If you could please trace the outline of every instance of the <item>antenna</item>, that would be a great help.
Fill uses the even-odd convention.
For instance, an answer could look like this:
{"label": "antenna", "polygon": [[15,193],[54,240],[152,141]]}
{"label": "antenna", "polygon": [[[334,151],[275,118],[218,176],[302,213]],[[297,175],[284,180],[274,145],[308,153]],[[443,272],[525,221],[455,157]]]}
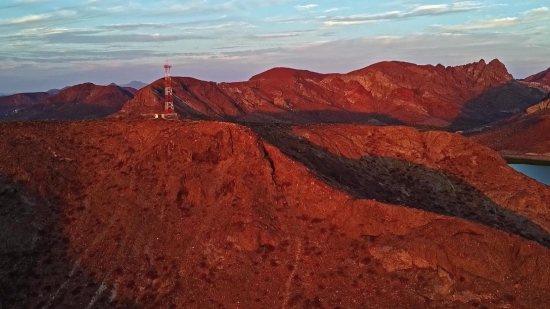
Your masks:
{"label": "antenna", "polygon": [[175,113],[174,109],[173,100],[173,92],[171,80],[170,70],[172,66],[167,62],[164,66],[165,70],[165,113],[168,114],[173,114]]}

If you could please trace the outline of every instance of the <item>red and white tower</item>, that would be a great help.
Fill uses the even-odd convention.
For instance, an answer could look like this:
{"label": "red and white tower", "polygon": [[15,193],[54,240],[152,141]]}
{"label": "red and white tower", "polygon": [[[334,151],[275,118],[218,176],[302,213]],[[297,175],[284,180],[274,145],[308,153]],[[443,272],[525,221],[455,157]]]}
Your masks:
{"label": "red and white tower", "polygon": [[165,71],[165,113],[167,114],[171,114],[175,113],[174,109],[173,100],[173,93],[171,79],[170,70],[172,66],[168,64],[164,65]]}

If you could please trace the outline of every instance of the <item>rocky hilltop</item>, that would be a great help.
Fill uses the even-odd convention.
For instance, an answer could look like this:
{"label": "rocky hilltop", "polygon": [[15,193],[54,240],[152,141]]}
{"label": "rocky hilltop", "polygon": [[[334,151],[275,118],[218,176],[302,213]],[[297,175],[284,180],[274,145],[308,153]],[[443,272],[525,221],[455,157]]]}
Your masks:
{"label": "rocky hilltop", "polygon": [[[300,123],[313,123],[320,122],[401,124],[457,129],[479,125],[507,117],[538,103],[546,95],[545,91],[522,84],[514,80],[500,61],[494,60],[488,63],[482,60],[476,63],[454,67],[422,65],[400,62],[383,62],[346,74],[321,74],[307,71],[284,68],[275,68],[255,76],[246,82],[228,83],[207,82],[189,78],[173,77],[176,111],[184,116],[250,121]],[[137,92],[134,99],[124,106],[118,116],[137,116],[162,112],[163,93],[163,80],[161,79]]]}
{"label": "rocky hilltop", "polygon": [[42,99],[33,105],[17,111],[17,113],[5,114],[5,120],[74,120],[103,118],[120,110],[125,102],[133,98],[133,94],[128,90],[114,85],[104,86],[100,86],[90,83],[86,83],[66,88],[52,95],[45,93]]}
{"label": "rocky hilltop", "polygon": [[0,97],[0,121],[2,118],[6,118],[18,112],[22,109],[30,107],[36,104],[50,95],[46,92],[37,92],[35,93],[22,93]]}
{"label": "rocky hilltop", "polygon": [[[323,125],[295,126],[276,124],[131,120],[104,120],[79,122],[0,123],[0,193],[2,234],[0,248],[0,303],[3,308],[121,308],[542,308],[550,302],[550,216],[549,212],[550,188],[511,170],[497,153],[458,135],[441,132],[421,132],[407,127],[377,127],[358,125]],[[196,103],[202,102],[189,79],[180,79],[189,92],[197,95]],[[209,84],[208,97],[229,86]],[[317,75],[302,71],[316,84]]]}
{"label": "rocky hilltop", "polygon": [[550,68],[548,69],[528,77],[524,79],[525,82],[529,82],[538,83],[548,86],[550,86]]}

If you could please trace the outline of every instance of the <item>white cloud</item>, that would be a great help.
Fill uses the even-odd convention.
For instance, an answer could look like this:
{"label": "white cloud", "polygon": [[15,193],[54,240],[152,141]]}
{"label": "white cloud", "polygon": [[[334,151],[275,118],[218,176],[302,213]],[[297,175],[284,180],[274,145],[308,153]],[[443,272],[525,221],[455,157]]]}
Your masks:
{"label": "white cloud", "polygon": [[438,5],[423,5],[417,6],[410,10],[409,12],[412,14],[412,13],[423,12],[442,12],[446,10],[448,10],[449,6],[445,4],[440,4]]}
{"label": "white cloud", "polygon": [[546,15],[550,14],[550,9],[547,7],[541,7],[539,8],[533,9],[528,11],[523,14],[527,15]]}
{"label": "white cloud", "polygon": [[335,8],[331,8],[323,11],[324,13],[328,13],[340,11],[350,9],[350,7],[333,7]]}
{"label": "white cloud", "polygon": [[305,5],[296,5],[295,8],[300,11],[306,11],[317,7],[319,5],[315,4],[309,4]]}
{"label": "white cloud", "polygon": [[376,14],[364,15],[341,16],[326,18],[323,24],[328,27],[355,25],[382,21],[411,18],[416,17],[449,14],[471,11],[480,9],[484,7],[481,3],[474,1],[465,1],[463,2],[457,2],[450,4],[418,5],[416,5],[405,11],[392,11]]}
{"label": "white cloud", "polygon": [[258,34],[253,36],[253,37],[258,38],[263,38],[267,39],[272,38],[281,38],[296,37],[302,35],[302,33],[300,32],[284,32],[280,33],[272,33]]}
{"label": "white cloud", "polygon": [[444,31],[471,31],[501,28],[506,28],[520,26],[538,26],[543,22],[550,20],[550,10],[546,7],[541,7],[524,12],[518,16],[514,17],[505,17],[486,20],[482,20],[475,22],[462,24],[451,26],[439,26],[438,28]]}
{"label": "white cloud", "polygon": [[482,21],[477,22],[473,23],[459,25],[447,27],[442,28],[448,31],[457,30],[478,30],[485,29],[502,28],[514,26],[518,24],[518,17],[507,17],[505,18],[501,18]]}
{"label": "white cloud", "polygon": [[50,18],[52,16],[49,14],[36,14],[34,15],[28,15],[3,21],[0,21],[0,25],[4,25],[21,24],[25,23],[34,22],[45,20]]}

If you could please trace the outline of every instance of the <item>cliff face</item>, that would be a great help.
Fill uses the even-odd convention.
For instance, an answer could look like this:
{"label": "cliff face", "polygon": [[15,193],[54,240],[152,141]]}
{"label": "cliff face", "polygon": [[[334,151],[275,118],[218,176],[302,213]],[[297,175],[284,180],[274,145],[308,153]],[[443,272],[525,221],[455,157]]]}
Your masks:
{"label": "cliff face", "polygon": [[100,86],[90,83],[86,83],[66,88],[53,95],[45,97],[32,106],[20,111],[17,115],[13,115],[12,119],[21,120],[75,120],[101,118],[105,117],[120,110],[125,102],[133,98],[132,92],[117,86]]}
{"label": "cliff face", "polygon": [[[322,74],[285,68],[276,68],[252,77],[249,81],[236,83],[216,83],[187,78],[173,78],[176,112],[186,116],[198,116],[219,119],[238,119],[248,121],[262,121],[298,123],[333,122],[357,122],[361,123],[379,122],[387,124],[404,123],[423,126],[448,127],[459,119],[460,125],[471,125],[468,121],[473,120],[476,124],[494,120],[491,116],[496,109],[496,117],[500,119],[537,103],[546,94],[542,91],[517,83],[497,59],[488,64],[482,61],[458,67],[424,66],[399,62],[383,62],[346,74]],[[162,112],[163,81],[159,80],[135,93],[137,98],[127,103],[118,116],[137,115]]]}
{"label": "cliff face", "polygon": [[1,217],[9,235],[0,249],[11,253],[0,257],[0,283],[18,286],[0,299],[3,308],[22,303],[28,308],[49,306],[102,308],[118,306],[147,308],[278,307],[299,308],[307,307],[384,308],[482,307],[543,308],[550,300],[550,253],[549,188],[511,170],[497,154],[460,136],[441,132],[420,133],[412,128],[350,125],[293,126],[249,123],[248,127],[219,122],[127,121],[102,120],[93,122],[0,124],[0,148],[1,202],[9,207]]}

